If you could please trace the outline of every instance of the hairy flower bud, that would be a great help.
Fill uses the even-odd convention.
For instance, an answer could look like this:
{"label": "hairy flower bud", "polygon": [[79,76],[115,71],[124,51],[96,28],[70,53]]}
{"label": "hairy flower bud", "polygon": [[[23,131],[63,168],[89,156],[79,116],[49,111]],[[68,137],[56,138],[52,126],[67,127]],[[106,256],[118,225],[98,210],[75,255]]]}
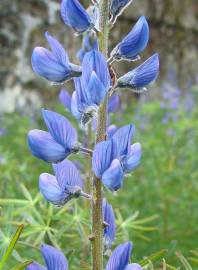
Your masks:
{"label": "hairy flower bud", "polygon": [[66,52],[60,43],[47,32],[46,33],[45,35],[47,39],[52,51],[51,52],[45,48],[41,47],[38,47],[34,48],[31,61],[34,72],[48,80],[53,82],[60,83],[70,79],[73,77],[80,76],[81,74],[81,67],[73,64],[69,62],[69,60],[68,56]]}
{"label": "hairy flower bud", "polygon": [[93,22],[91,18],[83,7],[78,0],[62,0],[61,7],[61,15],[64,22],[64,23],[73,28],[76,32],[81,33],[86,31],[94,26]]}
{"label": "hairy flower bud", "polygon": [[149,37],[149,29],[147,21],[145,17],[141,16],[137,22],[128,34],[113,50],[111,54],[111,57],[113,57],[118,60],[122,59],[129,60],[136,60],[140,58],[139,55],[146,47],[148,43]]}
{"label": "hairy flower bud", "polygon": [[156,80],[157,77],[159,73],[159,57],[157,53],[156,53],[149,58],[143,63],[139,66],[126,74],[118,79],[117,87],[122,88],[128,88],[136,92],[140,92],[146,88],[144,87]]}

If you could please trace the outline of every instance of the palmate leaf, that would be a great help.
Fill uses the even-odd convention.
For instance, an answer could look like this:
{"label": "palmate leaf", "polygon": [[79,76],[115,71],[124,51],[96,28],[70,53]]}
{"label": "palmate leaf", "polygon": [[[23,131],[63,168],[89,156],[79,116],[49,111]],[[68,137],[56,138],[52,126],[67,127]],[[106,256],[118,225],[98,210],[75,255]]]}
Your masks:
{"label": "palmate leaf", "polygon": [[9,258],[9,257],[11,254],[20,236],[24,227],[24,226],[22,223],[18,228],[16,232],[12,238],[9,245],[6,250],[2,258],[1,257],[0,266],[0,270],[2,270],[5,264]]}
{"label": "palmate leaf", "polygon": [[117,208],[115,211],[117,219],[117,235],[121,236],[123,235],[127,235],[128,237],[128,230],[130,229],[134,231],[135,232],[135,236],[145,241],[150,241],[150,238],[144,235],[145,233],[155,231],[159,228],[149,225],[149,223],[154,221],[155,220],[159,217],[158,215],[154,215],[144,218],[140,219],[139,216],[139,212],[137,211],[135,212],[130,216],[126,219],[123,219],[123,218],[119,210]]}

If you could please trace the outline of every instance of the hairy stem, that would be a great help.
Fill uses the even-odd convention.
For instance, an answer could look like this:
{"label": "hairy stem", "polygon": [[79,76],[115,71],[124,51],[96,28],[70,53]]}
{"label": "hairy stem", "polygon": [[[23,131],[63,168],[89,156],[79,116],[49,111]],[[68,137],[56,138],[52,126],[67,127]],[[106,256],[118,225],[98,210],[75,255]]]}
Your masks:
{"label": "hairy stem", "polygon": [[[103,270],[103,227],[102,204],[102,185],[100,179],[94,176],[92,189],[93,191],[92,214],[92,233],[93,237],[92,242],[92,270]],[[100,50],[107,58],[108,54],[108,48],[109,20],[109,0],[100,0],[100,25],[99,42]],[[106,115],[108,98],[108,96],[100,107],[99,111],[97,124],[96,143],[97,143],[106,139],[106,120],[107,116]]]}

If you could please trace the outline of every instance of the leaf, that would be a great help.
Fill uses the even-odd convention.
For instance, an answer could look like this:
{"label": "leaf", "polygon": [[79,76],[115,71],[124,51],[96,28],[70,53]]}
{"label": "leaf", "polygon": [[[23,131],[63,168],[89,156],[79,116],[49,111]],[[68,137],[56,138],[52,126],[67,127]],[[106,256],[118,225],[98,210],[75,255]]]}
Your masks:
{"label": "leaf", "polygon": [[174,253],[176,254],[176,255],[179,259],[181,263],[182,263],[186,270],[192,270],[192,268],[185,257],[179,252]]}
{"label": "leaf", "polygon": [[6,205],[10,204],[19,205],[25,205],[29,203],[29,201],[28,200],[18,199],[0,199],[0,205]]}
{"label": "leaf", "polygon": [[21,270],[25,269],[28,265],[32,263],[34,261],[29,260],[27,261],[26,261],[22,263],[18,264],[11,269],[12,270]]}
{"label": "leaf", "polygon": [[157,215],[153,215],[146,218],[138,219],[140,220],[133,221],[133,224],[139,224],[137,225],[143,224],[154,221],[155,220],[159,218],[159,215],[155,214]]}
{"label": "leaf", "polygon": [[165,259],[163,259],[163,266],[162,264],[163,268],[162,270],[178,270],[181,268],[177,268],[173,266],[166,263]]}
{"label": "leaf", "polygon": [[1,259],[0,264],[0,270],[3,269],[4,266],[9,257],[13,250],[21,234],[24,227],[24,225],[23,224],[19,225],[19,226],[16,232],[12,238],[10,243],[3,256]]}
{"label": "leaf", "polygon": [[198,259],[193,257],[188,257],[188,260],[198,265]]}
{"label": "leaf", "polygon": [[140,265],[143,266],[147,265],[149,262],[150,261],[155,261],[157,260],[164,255],[167,251],[166,249],[163,249],[151,255],[144,259],[139,262]]}

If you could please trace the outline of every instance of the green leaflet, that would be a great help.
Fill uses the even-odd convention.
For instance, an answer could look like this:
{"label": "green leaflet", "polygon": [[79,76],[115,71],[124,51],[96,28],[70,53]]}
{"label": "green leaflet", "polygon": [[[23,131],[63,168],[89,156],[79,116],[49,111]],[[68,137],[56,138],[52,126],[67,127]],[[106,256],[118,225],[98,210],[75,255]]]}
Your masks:
{"label": "green leaflet", "polygon": [[[6,250],[4,254],[1,259],[0,264],[0,270],[2,270],[10,256],[20,236],[23,230],[24,226],[22,223],[18,228],[16,232],[12,238],[9,245]],[[20,270],[20,269],[24,269],[24,267],[28,265],[30,262],[27,264],[23,265],[21,264],[23,268],[20,268],[20,264],[18,267],[19,268],[13,268],[16,270],[16,269]]]}

